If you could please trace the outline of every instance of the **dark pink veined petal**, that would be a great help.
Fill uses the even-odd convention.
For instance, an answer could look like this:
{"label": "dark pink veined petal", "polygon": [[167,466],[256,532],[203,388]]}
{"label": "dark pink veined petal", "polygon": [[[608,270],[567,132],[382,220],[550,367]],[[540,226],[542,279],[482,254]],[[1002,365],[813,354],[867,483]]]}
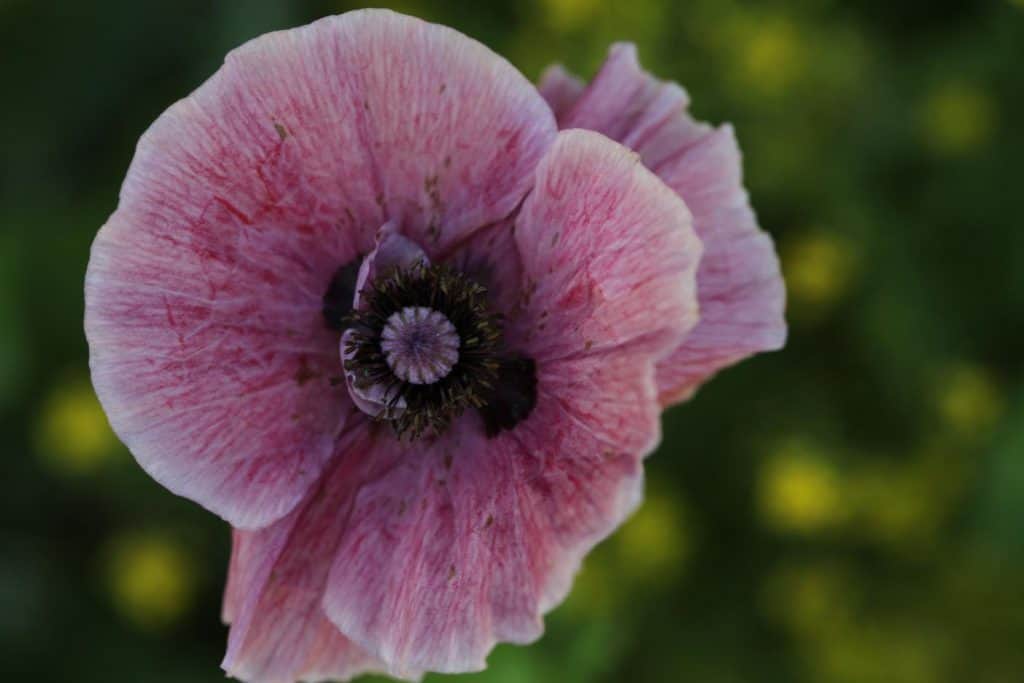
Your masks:
{"label": "dark pink veined petal", "polygon": [[254,595],[261,601],[261,610],[252,614],[244,636],[236,636],[242,627],[232,626],[228,654],[222,665],[229,676],[252,683],[292,683],[298,680],[347,680],[363,673],[383,671],[382,664],[342,635],[324,615],[320,606],[319,594],[262,577],[262,582],[256,583],[251,575],[258,571],[260,563],[273,564],[272,559],[280,556],[280,551],[284,546],[282,529],[294,525],[290,515],[267,528],[253,531],[234,530],[232,556],[228,589],[225,596],[225,623],[232,623],[247,596]]}
{"label": "dark pink veined petal", "polygon": [[[622,522],[642,498],[642,458],[659,439],[655,360],[677,344],[695,318],[694,275],[700,248],[681,200],[640,164],[633,153],[593,132],[563,132],[537,170],[537,183],[517,219],[515,237],[524,272],[534,284],[534,301],[521,310],[518,348],[537,360],[538,401],[530,415],[513,429],[488,440],[476,413],[465,415],[438,441],[414,443],[394,468],[360,488],[328,580],[323,608],[342,632],[386,663],[393,674],[422,670],[456,672],[482,669],[495,642],[529,643],[542,633],[541,615],[563,600],[584,554]],[[482,238],[466,248],[487,249],[488,242]]]}
{"label": "dark pink veined petal", "polygon": [[596,133],[580,130],[562,131],[553,148],[538,167],[534,190],[527,198],[516,221],[515,236],[523,264],[522,293],[524,311],[506,331],[514,348],[528,349],[528,354],[536,360],[607,351],[630,343],[642,343],[653,352],[663,354],[676,347],[698,320],[695,274],[702,248],[691,226],[690,214],[681,199],[640,163],[636,154]]}
{"label": "dark pink veined petal", "polygon": [[324,604],[327,614],[348,636],[388,663],[391,674],[406,675],[411,671],[465,672],[484,669],[487,655],[497,642],[530,643],[544,631],[541,615],[563,601],[584,555],[634,511],[642,496],[641,455],[657,442],[659,414],[651,360],[624,353],[580,358],[540,367],[538,403],[530,417],[514,429],[488,441],[475,414],[467,414],[444,439],[409,453],[395,469],[360,490],[330,576]]}
{"label": "dark pink veined petal", "polygon": [[190,96],[169,108],[142,137],[122,189],[119,207],[95,239],[86,280],[86,327],[94,385],[114,428],[144,468],[168,489],[197,501],[239,527],[257,528],[280,518],[299,502],[323,469],[350,408],[344,387],[330,383],[340,374],[336,334],[324,328],[321,301],[335,271],[372,248],[374,231],[390,220],[400,222],[408,235],[437,249],[509,214],[528,188],[533,167],[554,136],[553,116],[534,88],[504,60],[455,31],[384,11],[367,10],[328,18],[305,27],[262,36],[231,53],[222,68]]}
{"label": "dark pink veined petal", "polygon": [[369,10],[338,16],[337,60],[353,77],[353,86],[362,96],[364,132],[378,175],[380,196],[389,218],[398,222],[407,235],[433,254],[445,249],[480,227],[508,216],[529,189],[531,172],[557,133],[553,115],[535,87],[505,60],[485,46],[453,30],[389,12]]}
{"label": "dark pink veined petal", "polygon": [[599,131],[639,152],[644,162],[684,199],[693,214],[695,228],[705,247],[698,274],[700,322],[682,345],[668,358],[659,363],[658,378],[662,403],[668,404],[683,400],[717,371],[759,352],[782,348],[786,337],[784,286],[773,242],[758,226],[742,183],[741,157],[731,126],[715,129],[693,120],[687,112],[688,98],[680,86],[658,80],[641,68],[633,45],[614,44],[605,63],[593,82],[581,92],[576,92],[572,76],[553,68],[546,71],[539,88],[556,112],[561,128],[581,127]]}
{"label": "dark pink veined petal", "polygon": [[328,573],[350,513],[356,490],[375,468],[386,470],[397,453],[386,444],[397,444],[391,437],[380,438],[368,424],[362,422],[345,435],[338,445],[338,455],[320,481],[290,514],[266,528],[253,531],[234,530],[232,555],[224,604],[224,621],[231,624],[228,649],[222,666],[229,675],[251,683],[291,683],[298,680],[347,680],[364,672],[384,672],[387,666],[343,635],[325,616],[321,604]]}

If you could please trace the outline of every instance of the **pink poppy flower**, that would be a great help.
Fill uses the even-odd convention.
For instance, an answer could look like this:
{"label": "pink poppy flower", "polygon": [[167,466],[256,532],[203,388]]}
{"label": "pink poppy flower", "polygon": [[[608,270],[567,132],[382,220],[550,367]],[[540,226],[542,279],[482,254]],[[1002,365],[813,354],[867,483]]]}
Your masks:
{"label": "pink poppy flower", "polygon": [[[264,682],[349,678],[367,670],[416,679],[424,672],[480,670],[495,642],[531,642],[542,633],[541,615],[563,600],[584,555],[628,516],[642,498],[642,459],[658,444],[660,410],[725,364],[783,341],[782,291],[771,243],[757,230],[739,182],[738,156],[729,130],[714,132],[685,118],[681,90],[652,81],[620,47],[590,89],[551,71],[541,94],[506,61],[454,30],[384,11],[365,9],[259,38],[230,53],[223,67],[195,92],[166,111],[141,138],[116,210],[95,240],[86,280],[86,327],[94,385],[116,431],[146,471],[171,490],[203,505],[236,527],[223,616],[231,625],[224,667],[233,677]],[[691,204],[709,267],[684,199]],[[712,318],[698,322],[698,297]]]}

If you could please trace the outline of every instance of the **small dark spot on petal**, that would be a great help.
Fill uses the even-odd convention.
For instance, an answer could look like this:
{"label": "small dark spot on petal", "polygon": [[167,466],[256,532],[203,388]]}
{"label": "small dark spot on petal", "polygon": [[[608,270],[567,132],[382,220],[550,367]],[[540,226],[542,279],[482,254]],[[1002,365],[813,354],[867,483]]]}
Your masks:
{"label": "small dark spot on petal", "polygon": [[279,137],[282,142],[289,136],[289,131],[284,125],[280,123],[275,121],[273,124],[276,131]]}
{"label": "small dark spot on petal", "polygon": [[493,515],[489,514],[486,519],[485,521],[484,528],[489,528],[493,525],[494,521],[494,519]]}
{"label": "small dark spot on petal", "polygon": [[305,358],[300,360],[300,365],[294,376],[294,379],[298,386],[303,386],[309,381],[318,377],[320,375],[308,367]]}
{"label": "small dark spot on petal", "polygon": [[450,581],[454,580],[454,579],[456,575],[456,570],[454,564],[451,564],[449,568],[448,575],[448,580]]}

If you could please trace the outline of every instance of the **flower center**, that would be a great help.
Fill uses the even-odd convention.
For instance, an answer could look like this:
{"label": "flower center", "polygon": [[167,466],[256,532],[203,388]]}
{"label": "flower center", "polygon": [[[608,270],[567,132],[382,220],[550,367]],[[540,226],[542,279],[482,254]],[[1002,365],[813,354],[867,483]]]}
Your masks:
{"label": "flower center", "polygon": [[501,333],[497,318],[489,309],[483,287],[445,265],[431,265],[420,262],[388,269],[367,282],[360,292],[360,304],[348,314],[342,340],[342,362],[352,396],[361,410],[378,419],[389,421],[399,434],[415,438],[422,435],[442,433],[467,408],[484,408],[496,385],[501,365]]}
{"label": "flower center", "polygon": [[431,264],[425,252],[389,222],[378,230],[376,248],[363,259],[346,264],[336,271],[323,298],[323,316],[326,327],[341,333],[340,352],[345,383],[354,406],[375,420],[390,423],[399,437],[410,438],[441,435],[467,409],[476,409],[489,438],[512,428],[530,415],[537,398],[537,372],[533,359],[504,348],[498,316],[491,311],[485,289],[472,278],[446,265]]}
{"label": "flower center", "polygon": [[449,375],[459,358],[460,339],[456,328],[442,312],[423,306],[407,306],[389,316],[381,334],[380,346],[389,367],[397,378],[415,385],[433,384]]}

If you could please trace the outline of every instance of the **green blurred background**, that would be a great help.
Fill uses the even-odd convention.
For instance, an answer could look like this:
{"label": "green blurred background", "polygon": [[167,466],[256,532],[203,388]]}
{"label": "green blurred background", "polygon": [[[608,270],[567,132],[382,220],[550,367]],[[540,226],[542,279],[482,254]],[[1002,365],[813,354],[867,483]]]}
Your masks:
{"label": "green blurred background", "polygon": [[[789,288],[790,343],[786,349],[725,372],[692,401],[665,414],[665,443],[649,463],[648,502],[627,525],[589,557],[568,602],[548,617],[548,634],[532,648],[498,647],[487,672],[463,680],[495,683],[592,681],[1000,683],[1024,680],[1024,200],[1024,125],[1024,1],[777,0],[772,2],[540,0],[464,3],[407,1],[392,7],[458,28],[507,56],[532,78],[554,60],[590,78],[612,40],[635,40],[648,68],[689,88],[698,118],[735,123],[745,155],[747,183],[763,226],[777,239]],[[217,619],[230,541],[224,524],[149,480],[113,436],[89,386],[82,326],[82,282],[92,236],[112,210],[137,137],[160,112],[215,71],[227,50],[256,35],[352,8],[341,2],[38,2],[3,0],[0,4],[3,158],[0,186],[0,411],[5,447],[0,515],[0,673],[18,681],[166,683],[219,681],[225,631]]]}

